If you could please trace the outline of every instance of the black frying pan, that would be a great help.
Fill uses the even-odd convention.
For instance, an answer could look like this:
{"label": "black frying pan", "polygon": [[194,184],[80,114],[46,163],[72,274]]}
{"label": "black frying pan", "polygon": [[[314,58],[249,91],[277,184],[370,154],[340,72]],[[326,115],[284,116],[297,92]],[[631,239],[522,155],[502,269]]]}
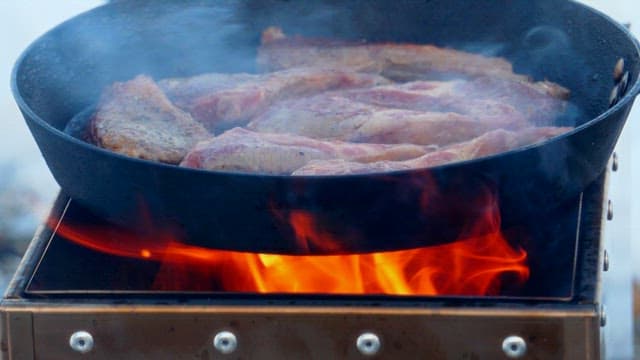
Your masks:
{"label": "black frying pan", "polygon": [[[638,44],[623,27],[596,11],[570,1],[489,0],[483,1],[396,1],[267,1],[128,2],[108,4],[79,16],[55,28],[31,45],[17,62],[12,81],[14,95],[52,173],[65,192],[100,216],[139,231],[173,234],[183,241],[212,248],[289,253],[365,252],[415,247],[448,242],[482,230],[474,221],[487,213],[491,196],[497,196],[504,224],[516,223],[533,212],[545,211],[578,194],[604,170],[640,86],[637,81],[640,68]],[[270,25],[280,25],[287,33],[357,40],[428,43],[507,57],[518,71],[539,79],[547,78],[571,89],[575,108],[556,125],[577,125],[574,131],[544,143],[490,157],[432,168],[372,175],[324,177],[269,176],[193,170],[120,156],[70,137],[61,131],[73,116],[95,103],[102,89],[115,81],[127,80],[142,72],[157,78],[212,72],[253,71],[260,31]],[[301,247],[288,220],[293,215],[307,219],[307,225],[322,235],[317,244]],[[626,87],[613,81],[613,67],[623,57],[630,78]],[[616,104],[610,108],[610,93],[616,85],[621,93]],[[325,246],[331,240],[341,243],[338,248]]]}

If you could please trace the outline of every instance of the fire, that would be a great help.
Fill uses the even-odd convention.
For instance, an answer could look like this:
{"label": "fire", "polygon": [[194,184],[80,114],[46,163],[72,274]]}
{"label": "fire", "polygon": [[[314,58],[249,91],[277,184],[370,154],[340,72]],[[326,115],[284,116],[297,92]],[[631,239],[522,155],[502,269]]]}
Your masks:
{"label": "fire", "polygon": [[[332,255],[294,255],[260,254],[211,249],[184,244],[166,232],[153,236],[138,236],[114,227],[98,228],[94,225],[58,223],[57,230],[60,235],[82,246],[113,255],[159,262],[161,266],[153,286],[157,290],[180,291],[196,290],[269,293],[375,294],[416,295],[498,295],[505,279],[521,284],[528,279],[527,255],[524,249],[513,249],[501,232],[499,209],[494,197],[483,196],[484,207],[478,219],[474,219],[459,240],[447,244],[404,250],[362,254]],[[300,246],[308,248],[321,246],[325,249],[340,250],[340,240],[320,230],[313,213],[292,209],[284,218],[292,227]]]}

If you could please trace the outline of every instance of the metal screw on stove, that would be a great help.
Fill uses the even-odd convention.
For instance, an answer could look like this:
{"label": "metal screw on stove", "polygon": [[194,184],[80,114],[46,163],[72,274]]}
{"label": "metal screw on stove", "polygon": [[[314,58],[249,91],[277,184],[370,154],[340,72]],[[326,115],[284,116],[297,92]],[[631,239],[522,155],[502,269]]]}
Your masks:
{"label": "metal screw on stove", "polygon": [[619,165],[618,161],[618,157],[616,152],[614,152],[612,156],[612,163],[611,167],[614,172],[618,170],[618,165]]}
{"label": "metal screw on stove", "polygon": [[601,327],[605,327],[607,322],[606,309],[607,308],[603,305],[605,304],[601,304],[600,309],[600,325]]}
{"label": "metal screw on stove", "polygon": [[83,354],[88,352],[92,350],[94,345],[94,341],[92,336],[89,332],[85,331],[76,331],[70,336],[69,340],[69,344],[71,348],[75,351]]}
{"label": "metal screw on stove", "polygon": [[607,220],[612,220],[613,218],[613,208],[612,201],[610,200],[608,200],[607,207]]}
{"label": "metal screw on stove", "polygon": [[608,251],[605,248],[603,256],[603,271],[606,272],[609,270],[609,264],[610,266],[609,259]]}
{"label": "metal screw on stove", "polygon": [[357,339],[356,344],[357,348],[361,354],[369,356],[375,355],[379,352],[381,345],[380,339],[376,334],[367,332],[360,335]]}
{"label": "metal screw on stove", "polygon": [[503,340],[502,347],[503,351],[508,358],[516,359],[523,357],[526,353],[527,349],[527,345],[525,341],[522,337],[513,335],[507,337]]}
{"label": "metal screw on stove", "polygon": [[229,354],[235,351],[237,347],[237,341],[236,336],[232,333],[228,331],[221,331],[215,335],[213,342],[214,347],[222,354]]}

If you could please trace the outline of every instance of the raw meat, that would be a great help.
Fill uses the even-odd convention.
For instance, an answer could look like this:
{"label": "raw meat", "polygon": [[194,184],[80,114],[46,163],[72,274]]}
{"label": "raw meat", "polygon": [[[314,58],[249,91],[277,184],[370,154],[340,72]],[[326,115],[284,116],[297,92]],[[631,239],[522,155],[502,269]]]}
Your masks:
{"label": "raw meat", "polygon": [[282,134],[257,133],[242,128],[234,128],[216,137],[198,144],[185,158],[181,166],[201,169],[270,174],[286,175],[303,166],[311,160],[339,158],[364,162],[373,162],[387,160],[404,160],[418,157],[436,148],[405,144],[393,145],[371,144],[358,144],[335,141],[322,141],[296,135]]}
{"label": "raw meat", "polygon": [[293,175],[301,176],[318,175],[344,175],[415,169],[432,167],[449,163],[479,158],[511,150],[528,145],[534,144],[562,134],[573,129],[566,127],[543,127],[539,128],[530,128],[515,132],[503,130],[494,130],[470,141],[454,145],[441,150],[430,152],[420,157],[403,161],[385,161],[365,163],[343,159],[317,160],[312,160],[302,167],[293,172]]}
{"label": "raw meat", "polygon": [[568,90],[556,84],[547,81],[533,82],[484,77],[480,77],[469,81],[462,80],[448,81],[418,81],[402,84],[396,84],[342,92],[349,98],[362,102],[388,107],[414,110],[429,111],[454,112],[472,117],[479,120],[494,121],[498,118],[509,118],[513,120],[521,119],[537,125],[548,125],[561,114],[565,111],[569,94]]}
{"label": "raw meat", "polygon": [[349,70],[315,69],[298,68],[265,74],[226,74],[212,73],[186,78],[177,78],[161,80],[159,84],[176,106],[187,111],[196,119],[210,129],[226,128],[242,125],[263,111],[272,104],[283,99],[290,99],[317,94],[329,90],[365,87],[388,83],[386,79],[377,75],[358,73]]}
{"label": "raw meat", "polygon": [[[487,132],[499,128],[516,129],[526,126],[524,119],[517,113],[513,113],[509,116],[489,116],[479,119],[469,116],[452,112],[439,112],[440,108],[429,111],[420,111],[385,107],[379,104],[367,104],[358,94],[354,94],[355,100],[349,99],[353,95],[338,93],[326,93],[317,96],[294,100],[279,102],[248,124],[249,129],[260,132],[279,133],[291,133],[319,139],[328,139],[355,142],[384,143],[411,143],[425,145],[445,145],[471,139]],[[411,108],[415,105],[407,101],[406,106]]]}
{"label": "raw meat", "polygon": [[128,156],[174,164],[178,164],[192,147],[199,141],[211,137],[210,133],[187,113],[174,106],[166,97],[162,91],[151,78],[141,75],[127,82],[115,83],[103,93],[95,114],[90,123],[92,140],[99,146]]}
{"label": "raw meat", "polygon": [[512,65],[505,59],[486,56],[428,45],[385,43],[370,44],[366,43],[353,43],[324,39],[303,38],[298,36],[287,37],[279,27],[269,27],[263,33],[261,46],[258,52],[258,65],[267,71],[279,70],[300,67],[340,68],[380,74],[395,80],[413,80],[417,79],[468,76],[473,77],[487,75],[500,78],[526,79],[526,77],[513,73]]}

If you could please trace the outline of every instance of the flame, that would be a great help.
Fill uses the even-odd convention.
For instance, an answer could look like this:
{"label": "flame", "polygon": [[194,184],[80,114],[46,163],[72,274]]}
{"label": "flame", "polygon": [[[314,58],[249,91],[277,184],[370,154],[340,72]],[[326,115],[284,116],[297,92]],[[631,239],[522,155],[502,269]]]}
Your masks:
{"label": "flame", "polygon": [[[61,222],[50,221],[51,226],[57,225],[58,234],[82,246],[112,255],[159,262],[161,266],[152,289],[181,291],[194,290],[270,293],[374,294],[415,295],[498,295],[505,279],[518,284],[524,283],[529,277],[526,251],[511,247],[501,231],[499,210],[495,196],[480,196],[482,203],[480,216],[472,221],[459,240],[447,244],[404,250],[362,254],[334,255],[296,255],[262,254],[210,249],[181,243],[167,232],[160,232],[154,236],[137,236],[119,228]],[[320,247],[330,250],[340,250],[340,240],[320,229],[313,213],[301,210],[290,210],[287,215],[277,214],[290,224],[301,247],[308,249]]]}
{"label": "flame", "polygon": [[343,247],[339,239],[334,238],[331,234],[324,232],[316,226],[314,217],[311,213],[303,211],[291,211],[288,222],[294,230],[298,248],[302,249],[302,253],[313,253],[313,248],[322,249],[328,253],[342,251]]}

